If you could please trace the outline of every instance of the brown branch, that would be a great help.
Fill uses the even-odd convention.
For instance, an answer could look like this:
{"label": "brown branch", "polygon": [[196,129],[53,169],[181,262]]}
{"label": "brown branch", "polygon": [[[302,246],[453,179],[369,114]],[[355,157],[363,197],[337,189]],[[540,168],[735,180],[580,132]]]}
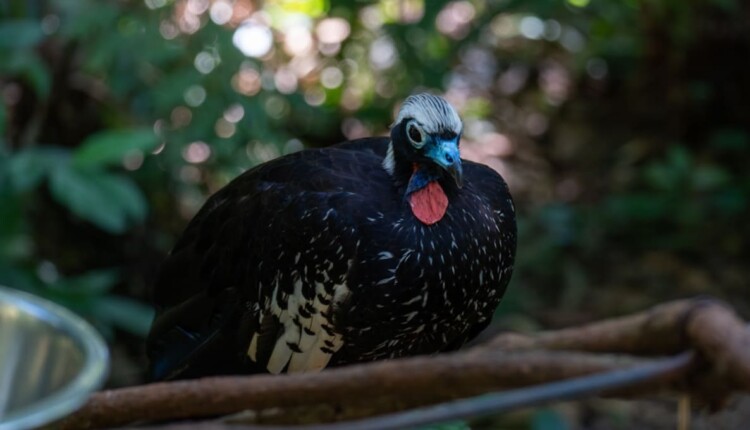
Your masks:
{"label": "brown branch", "polygon": [[[620,388],[629,388],[633,390],[653,389],[657,381],[667,382],[682,374],[692,366],[694,357],[693,353],[683,353],[672,357],[646,362],[629,368],[595,374],[562,381],[496,393],[415,409],[409,411],[333,424],[318,424],[302,426],[255,425],[236,427],[223,427],[248,430],[393,430],[405,428],[416,428],[441,422],[471,418],[506,412],[521,407],[540,405],[551,401],[570,400],[601,394],[614,394],[621,393]],[[175,430],[192,428],[192,423],[184,427],[169,427]],[[218,429],[224,424],[214,422]],[[256,422],[255,417],[249,422]]]}
{"label": "brown branch", "polygon": [[639,355],[667,355],[693,348],[700,352],[718,374],[729,387],[750,391],[750,331],[730,306],[713,299],[696,299],[671,302],[634,315],[598,322],[583,326],[525,336],[516,334],[500,334],[483,347],[506,350],[522,350],[537,349],[619,353]]}
{"label": "brown branch", "polygon": [[692,366],[694,355],[690,353],[683,353],[677,356],[641,363],[630,367],[567,379],[565,380],[498,392],[452,402],[429,406],[402,412],[333,424],[329,423],[303,426],[251,426],[243,428],[250,430],[391,430],[407,428],[416,428],[432,424],[462,419],[476,418],[492,414],[498,414],[522,407],[536,406],[553,401],[569,400],[603,394],[616,395],[624,394],[623,388],[631,392],[653,392],[658,389],[659,382],[665,384],[680,376]]}
{"label": "brown branch", "polygon": [[690,347],[690,343],[685,334],[685,323],[693,310],[707,306],[720,306],[716,301],[705,299],[698,300],[683,300],[666,303],[636,314],[593,323],[582,326],[540,333],[528,336],[511,333],[499,335],[488,343],[486,347],[505,349],[545,349],[619,353],[639,355],[661,355],[674,354]]}
{"label": "brown branch", "polygon": [[[735,388],[750,389],[750,333],[731,309],[714,301],[694,300],[669,303],[635,315],[569,329],[542,333],[533,336],[501,335],[486,345],[462,352],[431,357],[420,357],[344,367],[315,374],[269,375],[206,378],[199,380],[160,383],[95,393],[85,407],[64,421],[62,428],[94,428],[121,425],[133,422],[224,415],[248,409],[258,411],[255,421],[278,422],[280,415],[288,423],[290,416],[303,417],[302,422],[331,421],[380,414],[487,392],[530,385],[631,366],[644,360],[631,357],[592,355],[604,352],[636,354],[665,355],[694,347],[713,366],[711,382],[721,384],[725,391]],[[686,371],[665,380],[657,379],[634,390],[614,394],[640,394],[673,386],[676,378],[686,382]],[[269,414],[275,408],[294,413]]]}
{"label": "brown branch", "polygon": [[257,410],[331,404],[340,408],[351,404],[356,410],[362,400],[369,404],[380,403],[383,410],[393,410],[396,402],[408,407],[478,394],[489,391],[557,380],[614,369],[634,364],[636,360],[569,352],[524,351],[508,352],[486,349],[430,357],[420,357],[350,366],[319,373],[233,377],[218,377],[152,384],[144,386],[105,391],[95,394],[84,408],[66,421],[64,428],[94,428],[124,424],[137,420],[159,420],[223,415],[247,409]]}
{"label": "brown branch", "polygon": [[735,388],[750,392],[750,330],[734,311],[727,307],[714,304],[695,308],[686,323],[686,331],[693,345],[707,360],[711,364],[712,368],[730,388]]}

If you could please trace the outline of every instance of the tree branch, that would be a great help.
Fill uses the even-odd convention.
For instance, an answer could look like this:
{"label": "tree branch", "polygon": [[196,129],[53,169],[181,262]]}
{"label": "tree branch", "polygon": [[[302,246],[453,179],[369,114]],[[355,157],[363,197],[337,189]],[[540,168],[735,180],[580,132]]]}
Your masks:
{"label": "tree branch", "polygon": [[695,299],[670,302],[636,314],[611,319],[582,326],[540,333],[528,336],[511,333],[499,335],[488,343],[487,347],[507,350],[514,349],[539,349],[570,350],[598,352],[623,353],[637,355],[661,355],[674,354],[690,347],[690,341],[685,333],[685,324],[693,310],[707,306],[716,306],[728,311],[716,301],[708,299]]}
{"label": "tree branch", "polygon": [[677,384],[717,382],[724,393],[737,388],[750,391],[750,333],[730,308],[711,300],[687,300],[666,304],[638,314],[579,327],[527,336],[503,334],[488,343],[466,351],[429,357],[419,357],[349,366],[312,374],[236,376],[152,384],[96,393],[83,408],[62,422],[62,428],[96,428],[128,424],[133,422],[208,417],[252,410],[254,422],[306,423],[352,419],[392,412],[494,391],[515,388],[619,369],[635,369],[649,361],[635,357],[599,354],[607,352],[647,355],[670,355],[693,348],[711,365],[711,378],[694,378],[686,366],[675,372],[645,380],[628,390],[611,391],[607,394],[634,395],[677,388]]}

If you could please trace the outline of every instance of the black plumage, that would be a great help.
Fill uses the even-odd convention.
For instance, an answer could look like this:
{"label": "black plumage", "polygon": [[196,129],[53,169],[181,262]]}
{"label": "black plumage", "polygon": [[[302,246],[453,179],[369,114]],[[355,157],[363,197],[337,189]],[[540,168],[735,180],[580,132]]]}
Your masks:
{"label": "black plumage", "polygon": [[[389,138],[368,138],[288,155],[251,169],[212,196],[193,219],[163,265],[153,292],[157,313],[146,346],[155,380],[229,373],[308,371],[336,365],[456,349],[480,332],[489,322],[511,276],[516,244],[516,227],[512,201],[503,178],[486,166],[457,159],[461,125],[451,107],[435,96],[419,95],[406,100]],[[417,216],[410,196],[430,183],[438,183],[449,204],[437,223],[427,224]]]}

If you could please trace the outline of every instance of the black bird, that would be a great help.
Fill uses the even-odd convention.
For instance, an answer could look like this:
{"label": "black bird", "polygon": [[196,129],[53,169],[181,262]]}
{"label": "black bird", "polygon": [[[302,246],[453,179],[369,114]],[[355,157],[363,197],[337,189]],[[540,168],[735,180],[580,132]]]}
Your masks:
{"label": "black bird", "polygon": [[406,98],[391,129],[390,137],[359,139],[323,149],[306,150],[273,160],[247,171],[211,197],[193,219],[162,266],[153,295],[158,312],[146,343],[153,379],[168,379],[232,373],[317,371],[329,366],[453,350],[479,334],[489,323],[511,277],[516,247],[516,227],[513,203],[504,179],[488,167],[460,159],[458,147],[463,125],[456,111],[442,98],[424,93]]}

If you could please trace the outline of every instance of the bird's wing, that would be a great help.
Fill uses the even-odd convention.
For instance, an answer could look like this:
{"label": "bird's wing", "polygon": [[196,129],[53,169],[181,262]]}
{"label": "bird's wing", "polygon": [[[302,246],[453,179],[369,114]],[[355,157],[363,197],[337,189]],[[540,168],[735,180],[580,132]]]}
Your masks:
{"label": "bird's wing", "polygon": [[[517,230],[514,204],[507,184],[499,174],[487,166],[472,162],[464,161],[465,171],[468,181],[467,191],[480,201],[472,205],[474,212],[473,216],[486,228],[486,234],[480,239],[481,243],[491,254],[491,258],[488,264],[490,281],[495,285],[492,289],[479,289],[476,294],[485,294],[488,290],[493,294],[489,297],[485,297],[478,301],[486,304],[479,312],[486,315],[491,315],[505,291],[511,278],[514,265],[517,239]],[[467,341],[482,330],[478,327],[474,334],[466,338]]]}
{"label": "bird's wing", "polygon": [[356,251],[355,228],[350,221],[353,196],[337,192],[302,192],[288,202],[288,206],[273,219],[269,219],[265,227],[270,238],[277,238],[274,244],[271,239],[255,257],[262,265],[260,272],[263,277],[258,283],[257,296],[250,299],[255,305],[245,316],[257,319],[248,323],[250,340],[246,355],[273,373],[279,373],[287,367],[289,372],[323,369],[332,355],[342,346],[341,335],[334,331],[333,310],[345,300],[349,293],[346,280],[351,261]]}
{"label": "bird's wing", "polygon": [[191,223],[164,265],[155,287],[155,301],[159,309],[148,340],[148,348],[154,376],[158,379],[188,374],[185,370],[220,350],[239,351],[247,357],[234,357],[238,360],[250,360],[270,372],[313,370],[323,368],[342,342],[340,335],[333,330],[332,317],[334,308],[347,298],[346,276],[356,249],[356,220],[372,203],[363,200],[354,190],[367,188],[362,170],[374,168],[373,155],[352,151],[327,151],[283,159],[247,173],[212,197]]}
{"label": "bird's wing", "polygon": [[[465,162],[467,168],[472,170],[475,184],[480,184],[475,190],[476,195],[482,195],[487,201],[501,238],[502,248],[508,251],[507,255],[511,258],[503,262],[503,266],[512,271],[516,247],[516,240],[517,232],[515,210],[514,203],[508,186],[503,177],[487,166],[481,164],[470,162]],[[509,280],[510,275],[506,276]]]}

